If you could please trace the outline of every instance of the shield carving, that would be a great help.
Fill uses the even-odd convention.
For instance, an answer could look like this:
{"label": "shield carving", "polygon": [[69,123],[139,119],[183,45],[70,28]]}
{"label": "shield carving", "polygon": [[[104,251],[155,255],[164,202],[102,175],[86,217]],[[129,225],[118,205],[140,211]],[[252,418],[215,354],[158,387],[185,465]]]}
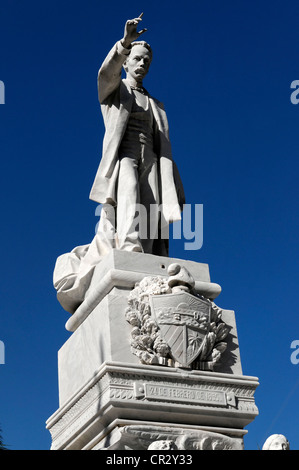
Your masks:
{"label": "shield carving", "polygon": [[184,367],[187,367],[194,361],[201,351],[204,339],[209,330],[211,318],[211,305],[208,301],[182,291],[181,293],[177,293],[161,295],[150,295],[150,302],[152,314],[160,329],[161,336],[168,345],[170,349],[172,358]]}

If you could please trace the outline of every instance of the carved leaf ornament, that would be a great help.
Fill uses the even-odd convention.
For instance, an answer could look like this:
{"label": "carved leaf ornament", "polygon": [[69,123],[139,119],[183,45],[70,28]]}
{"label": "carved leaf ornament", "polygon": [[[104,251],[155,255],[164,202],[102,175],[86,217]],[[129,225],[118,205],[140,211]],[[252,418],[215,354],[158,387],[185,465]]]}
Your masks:
{"label": "carved leaf ornament", "polygon": [[[211,301],[195,293],[193,289],[194,283],[190,274],[186,269],[176,265],[176,272],[171,265],[168,270],[172,275],[168,279],[160,276],[153,276],[145,277],[131,292],[128,299],[128,307],[125,312],[126,320],[132,325],[131,336],[131,345],[132,353],[138,357],[142,364],[158,364],[173,367],[182,367],[203,370],[213,370],[216,363],[220,361],[221,357],[227,346],[225,340],[229,330],[227,326],[221,319],[222,310]],[[188,280],[184,283],[184,277]]]}

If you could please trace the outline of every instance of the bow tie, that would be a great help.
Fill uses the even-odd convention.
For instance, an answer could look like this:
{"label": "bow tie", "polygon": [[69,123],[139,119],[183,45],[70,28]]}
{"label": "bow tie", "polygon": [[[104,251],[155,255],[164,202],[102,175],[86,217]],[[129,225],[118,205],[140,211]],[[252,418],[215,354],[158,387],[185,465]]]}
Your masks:
{"label": "bow tie", "polygon": [[142,87],[137,87],[130,85],[130,86],[132,90],[136,90],[145,95],[148,94],[146,90]]}

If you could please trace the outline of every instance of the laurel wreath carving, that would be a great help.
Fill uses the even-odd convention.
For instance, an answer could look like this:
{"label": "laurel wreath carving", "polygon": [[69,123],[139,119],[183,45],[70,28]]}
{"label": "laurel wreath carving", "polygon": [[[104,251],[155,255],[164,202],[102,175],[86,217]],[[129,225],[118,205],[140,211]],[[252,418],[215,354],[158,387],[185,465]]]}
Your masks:
{"label": "laurel wreath carving", "polygon": [[[170,348],[161,336],[159,327],[151,313],[150,300],[150,295],[159,295],[168,294],[172,292],[167,279],[159,276],[148,276],[138,283],[131,292],[128,298],[128,306],[125,312],[126,321],[132,326],[131,335],[131,352],[138,357],[141,363],[146,364],[157,364],[174,367],[178,365],[171,356]],[[222,310],[211,301],[207,299],[211,304],[211,320],[208,332],[204,339],[198,356],[191,366],[192,369],[207,370],[213,370],[216,363],[220,361],[222,355],[228,346],[225,340],[228,334],[229,330],[228,326],[222,321]],[[190,340],[189,347],[196,348],[198,339],[196,337]],[[190,292],[194,295],[203,298],[194,292]]]}

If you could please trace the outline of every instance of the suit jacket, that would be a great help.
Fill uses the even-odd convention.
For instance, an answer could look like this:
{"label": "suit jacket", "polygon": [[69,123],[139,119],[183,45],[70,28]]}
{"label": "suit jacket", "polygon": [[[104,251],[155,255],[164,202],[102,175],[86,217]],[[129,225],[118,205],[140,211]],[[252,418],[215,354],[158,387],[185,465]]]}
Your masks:
{"label": "suit jacket", "polygon": [[[130,51],[123,48],[119,40],[113,47],[100,68],[98,75],[98,94],[105,126],[105,133],[103,142],[102,157],[90,194],[90,199],[102,204],[108,203],[113,205],[117,205],[116,194],[117,179],[119,170],[118,150],[126,129],[134,98],[133,93],[127,81],[121,79],[122,67]],[[149,99],[155,121],[154,150],[158,157],[159,171],[159,186],[161,210],[163,222],[170,223],[181,219],[181,212],[184,202],[184,192],[180,177],[172,156],[167,117],[162,103],[150,96]]]}

